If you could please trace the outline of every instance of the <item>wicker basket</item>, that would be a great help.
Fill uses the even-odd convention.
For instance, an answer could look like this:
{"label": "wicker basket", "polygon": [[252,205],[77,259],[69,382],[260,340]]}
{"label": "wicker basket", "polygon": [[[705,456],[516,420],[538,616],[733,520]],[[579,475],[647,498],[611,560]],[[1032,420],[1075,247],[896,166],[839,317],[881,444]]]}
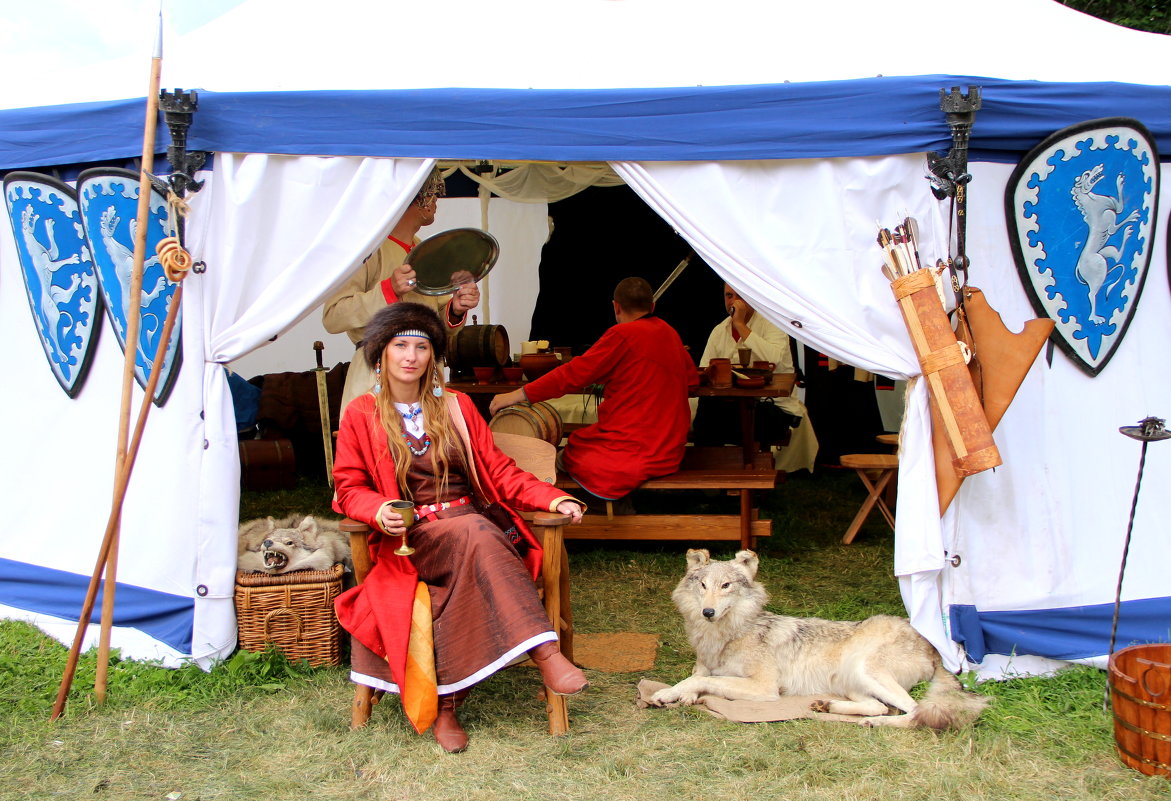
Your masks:
{"label": "wicker basket", "polygon": [[344,567],[339,564],[326,571],[297,571],[283,575],[237,572],[235,597],[239,647],[251,651],[264,651],[271,642],[292,661],[306,659],[313,666],[340,664],[340,628],[334,609],[334,600],[340,592]]}

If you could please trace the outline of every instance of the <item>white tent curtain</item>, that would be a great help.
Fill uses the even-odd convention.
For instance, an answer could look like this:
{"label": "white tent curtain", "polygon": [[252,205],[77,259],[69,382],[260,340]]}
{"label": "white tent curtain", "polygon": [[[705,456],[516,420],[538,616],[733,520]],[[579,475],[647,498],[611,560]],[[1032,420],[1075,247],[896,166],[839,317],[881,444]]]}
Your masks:
{"label": "white tent curtain", "polygon": [[[168,635],[149,635],[132,619],[113,628],[111,642],[125,656],[176,665],[191,657],[205,667],[233,651],[236,632],[233,601],[239,492],[239,465],[234,414],[223,365],[279,336],[336,288],[391,227],[429,172],[433,161],[220,154],[203,190],[191,197],[186,242],[194,258],[207,264],[206,272],[190,274],[184,285],[183,362],[167,404],[151,411],[123,510],[118,567],[119,597],[125,601],[137,587],[154,599],[141,606],[146,617],[163,607],[175,609]],[[33,501],[12,504],[9,523],[0,534],[0,554],[31,575],[45,576],[45,570],[89,577],[110,507],[123,355],[109,330],[101,337],[84,387],[76,399],[67,399],[46,367],[29,315],[10,229],[0,225],[0,255],[7,279],[0,288],[0,319],[12,320],[16,374],[21,375],[20,408],[37,411],[9,429],[10,458],[0,465],[0,483],[16,498]],[[31,621],[62,641],[71,641],[76,627],[65,615],[80,613],[80,594],[75,608],[62,596],[60,617],[36,611],[36,603],[0,608],[0,616]],[[84,646],[93,643],[98,626],[90,625]],[[132,408],[137,416],[142,394],[136,387]],[[190,633],[190,653],[179,644]],[[42,499],[60,497],[51,509]]]}
{"label": "white tent curtain", "polygon": [[399,218],[433,165],[432,160],[416,160],[295,157],[254,154],[219,154],[207,188],[193,198],[188,244],[195,258],[208,264],[206,272],[187,285],[185,303],[188,330],[202,345],[203,395],[203,441],[191,446],[203,454],[198,477],[198,551],[194,567],[197,597],[192,656],[219,658],[229,652],[234,643],[213,641],[234,618],[235,536],[239,495],[239,468],[235,419],[223,365],[259,347],[294,324],[340,284]]}
{"label": "white tent curtain", "polygon": [[[705,163],[614,163],[615,171],[686,239],[699,254],[765,317],[801,341],[849,364],[896,378],[912,378],[921,372],[887,280],[880,273],[881,255],[876,244],[877,226],[891,227],[909,215],[918,218],[923,233],[921,251],[925,261],[947,256],[945,221],[924,177],[924,156],[918,154],[881,158]],[[911,621],[941,651],[950,669],[960,668],[960,654],[941,623],[938,575],[944,560],[930,442],[930,419],[924,382],[912,382],[902,429],[895,567]],[[816,421],[816,425],[850,425],[847,421]]]}

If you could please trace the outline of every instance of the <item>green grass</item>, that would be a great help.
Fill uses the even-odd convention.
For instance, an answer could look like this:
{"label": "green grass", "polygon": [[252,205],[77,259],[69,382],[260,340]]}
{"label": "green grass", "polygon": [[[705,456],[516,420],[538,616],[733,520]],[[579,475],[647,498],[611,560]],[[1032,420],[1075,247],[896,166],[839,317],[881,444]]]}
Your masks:
{"label": "green grass", "polygon": [[[95,656],[83,654],[65,716],[48,723],[67,649],[23,623],[0,622],[0,799],[182,799],[188,801],[339,799],[521,799],[639,801],[646,799],[955,799],[964,801],[1078,799],[1142,801],[1171,798],[1171,781],[1141,775],[1117,761],[1109,715],[1102,710],[1103,672],[1076,667],[1049,678],[1022,678],[978,687],[995,700],[975,726],[958,732],[902,731],[803,721],[750,725],[727,723],[694,708],[639,710],[633,705],[639,678],[674,681],[686,676],[694,659],[668,595],[681,575],[687,543],[608,545],[571,541],[575,622],[581,632],[643,631],[660,635],[655,667],[644,674],[591,674],[591,690],[570,700],[571,734],[560,738],[548,737],[536,673],[530,667],[504,671],[478,686],[461,712],[473,744],[462,756],[445,755],[429,737],[413,734],[392,697],[383,702],[364,731],[348,731],[351,687],[343,667],[314,669],[290,663],[278,654],[238,653],[208,674],[192,667],[171,670],[115,658],[110,671],[108,701],[99,707],[92,698]],[[774,612],[846,619],[902,610],[891,568],[892,536],[877,515],[848,548],[837,542],[864,493],[853,475],[792,476],[763,504],[776,533],[761,545],[761,580],[769,589]],[[291,493],[246,494],[243,517],[328,511],[329,489],[305,487]],[[718,508],[731,499],[700,495],[670,502]],[[731,544],[701,543],[721,559],[736,550]],[[658,500],[638,498],[635,505],[646,510]]]}

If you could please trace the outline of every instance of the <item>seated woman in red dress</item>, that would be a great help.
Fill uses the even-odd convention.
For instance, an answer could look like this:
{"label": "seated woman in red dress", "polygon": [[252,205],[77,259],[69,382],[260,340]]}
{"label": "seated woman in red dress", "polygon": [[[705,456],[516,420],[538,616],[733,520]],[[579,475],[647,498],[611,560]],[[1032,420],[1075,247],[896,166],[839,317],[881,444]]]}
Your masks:
{"label": "seated woman in red dress", "polygon": [[[402,694],[406,713],[419,732],[433,723],[433,736],[447,752],[463,751],[468,741],[454,711],[472,686],[526,653],[538,666],[547,687],[560,694],[575,694],[589,686],[584,673],[562,655],[534,583],[541,561],[541,547],[514,510],[557,511],[580,523],[582,507],[578,501],[519,468],[494,446],[490,430],[468,396],[445,390],[440,362],[447,346],[446,330],[435,313],[421,304],[400,301],[377,312],[366,328],[362,347],[369,363],[375,366],[376,385],[343,410],[334,465],[335,511],[371,525],[370,550],[374,566],[363,583],[338,597],[336,605],[339,621],[353,638],[352,679],[361,684]],[[430,648],[416,661],[417,641],[411,641],[412,611],[418,616],[416,590],[423,583],[422,602],[430,601],[435,671],[430,675]],[[393,553],[407,529],[390,501],[408,498],[415,506],[416,521],[409,529],[410,557]]]}

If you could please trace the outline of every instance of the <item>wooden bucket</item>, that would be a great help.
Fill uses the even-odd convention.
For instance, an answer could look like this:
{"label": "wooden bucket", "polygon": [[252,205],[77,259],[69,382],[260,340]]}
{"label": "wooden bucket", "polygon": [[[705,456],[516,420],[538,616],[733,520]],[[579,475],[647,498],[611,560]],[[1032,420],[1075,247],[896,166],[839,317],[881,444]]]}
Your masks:
{"label": "wooden bucket", "polygon": [[1122,762],[1144,774],[1171,777],[1171,644],[1143,644],[1128,647],[1114,653],[1109,661],[1109,676],[1116,746]]}
{"label": "wooden bucket", "polygon": [[563,437],[563,424],[559,413],[546,402],[521,403],[503,408],[489,421],[489,426],[492,431],[534,437],[541,439],[554,445],[558,445]]}
{"label": "wooden bucket", "polygon": [[502,367],[510,362],[509,341],[507,333],[502,325],[465,325],[454,332],[449,339],[446,362],[453,371],[470,374],[472,367]]}

